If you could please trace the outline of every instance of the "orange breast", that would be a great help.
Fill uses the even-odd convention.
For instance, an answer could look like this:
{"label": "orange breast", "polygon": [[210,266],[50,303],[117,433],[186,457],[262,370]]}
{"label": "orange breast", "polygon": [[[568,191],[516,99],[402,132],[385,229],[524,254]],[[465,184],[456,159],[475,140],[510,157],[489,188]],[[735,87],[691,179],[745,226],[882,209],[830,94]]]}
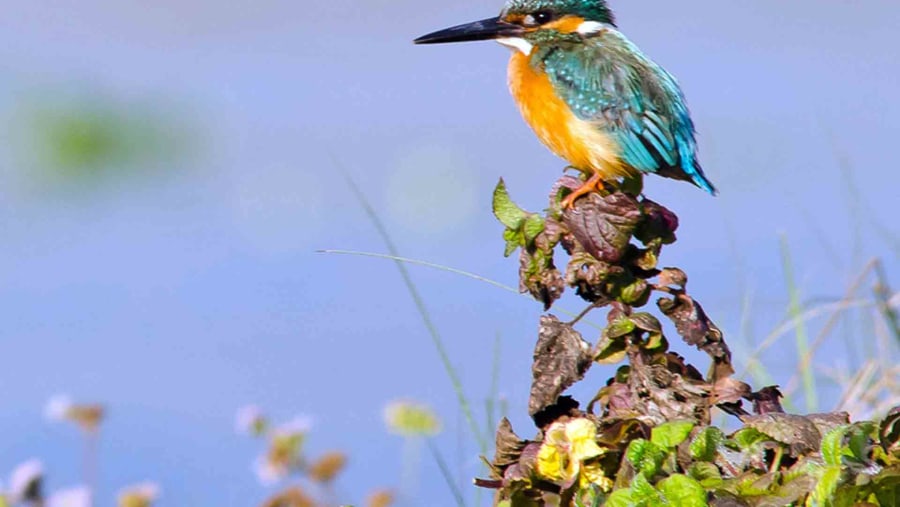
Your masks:
{"label": "orange breast", "polygon": [[529,57],[517,51],[513,55],[509,64],[508,74],[510,90],[524,118],[544,144],[557,155],[569,162],[573,167],[587,173],[599,172],[604,179],[628,176],[633,172],[618,158],[619,150],[612,138],[590,122],[579,119],[562,99],[557,96],[547,75],[529,64]]}

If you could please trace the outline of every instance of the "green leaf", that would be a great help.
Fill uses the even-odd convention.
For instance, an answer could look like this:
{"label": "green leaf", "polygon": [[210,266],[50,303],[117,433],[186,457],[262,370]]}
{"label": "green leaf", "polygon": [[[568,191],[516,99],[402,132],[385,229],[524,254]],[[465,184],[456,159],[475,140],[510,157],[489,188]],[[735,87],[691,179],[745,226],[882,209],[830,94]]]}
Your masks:
{"label": "green leaf", "polygon": [[[658,250],[653,248],[648,248],[642,252],[642,254],[635,260],[635,265],[645,271],[651,271],[657,267],[658,259]],[[658,239],[654,242],[661,243]]]}
{"label": "green leaf", "polygon": [[516,230],[521,227],[528,214],[527,212],[516,205],[511,199],[506,188],[505,183],[501,177],[495,189],[493,195],[493,211],[496,218],[505,226],[510,229]]}
{"label": "green leaf", "polygon": [[813,492],[812,498],[815,505],[828,505],[840,481],[842,470],[839,465],[831,465],[824,468]]}
{"label": "green leaf", "polygon": [[745,427],[735,433],[732,438],[742,451],[750,450],[762,442],[772,441],[772,438],[765,434],[753,428]]}
{"label": "green leaf", "polygon": [[623,317],[614,320],[608,324],[603,333],[610,338],[620,338],[634,331],[635,327],[635,323],[630,320],[630,319]]}
{"label": "green leaf", "polygon": [[705,488],[714,488],[723,482],[720,470],[715,464],[701,461],[693,463],[688,470],[688,475],[699,482]]}
{"label": "green leaf", "polygon": [[631,442],[626,450],[626,459],[639,471],[644,473],[649,477],[654,476],[659,470],[667,454],[665,449],[657,444],[643,439],[636,439]]}
{"label": "green leaf", "polygon": [[625,358],[627,350],[627,346],[624,340],[612,340],[604,337],[598,345],[599,349],[593,360],[601,364],[615,364],[620,362]]}
{"label": "green leaf", "polygon": [[540,233],[544,231],[545,225],[544,219],[539,214],[528,214],[524,221],[523,230],[525,240],[530,244]]}
{"label": "green leaf", "polygon": [[705,507],[708,505],[706,492],[703,486],[695,480],[682,474],[675,474],[664,479],[658,483],[658,488],[670,505],[685,507]]}
{"label": "green leaf", "polygon": [[868,421],[863,421],[851,425],[848,431],[849,439],[847,449],[854,458],[861,462],[867,462],[869,458],[870,443],[877,438],[877,428],[874,422]]}
{"label": "green leaf", "polygon": [[651,432],[651,442],[660,446],[671,449],[682,443],[689,435],[695,426],[695,423],[690,421],[672,421],[660,425],[653,428]]}
{"label": "green leaf", "polygon": [[900,507],[900,466],[895,465],[881,471],[874,479],[874,492],[877,498],[879,504],[883,507]]}
{"label": "green leaf", "polygon": [[643,349],[650,352],[657,351],[664,351],[668,350],[668,343],[666,339],[662,333],[650,333],[647,337],[646,342],[642,345]]}
{"label": "green leaf", "polygon": [[718,428],[713,426],[709,426],[700,431],[693,440],[690,445],[690,453],[693,458],[700,461],[711,462],[715,459],[719,447],[725,439],[724,433]]}
{"label": "green leaf", "polygon": [[826,465],[841,466],[842,445],[843,439],[849,427],[845,425],[843,425],[829,431],[822,439],[821,446],[821,454]]}
{"label": "green leaf", "polygon": [[662,504],[659,492],[654,487],[643,473],[638,473],[632,480],[630,488],[632,493],[632,497],[636,505],[644,505],[653,506]]}
{"label": "green leaf", "polygon": [[651,291],[650,292],[650,287],[646,281],[641,279],[635,279],[633,282],[621,288],[619,294],[618,299],[622,302],[629,305],[637,307],[642,306],[646,303]]}
{"label": "green leaf", "polygon": [[508,257],[520,247],[524,245],[524,236],[519,230],[507,229],[503,232],[503,237],[506,243],[504,252],[504,256]]}
{"label": "green leaf", "polygon": [[636,503],[633,497],[631,490],[627,489],[620,489],[613,492],[608,498],[606,502],[606,507],[632,507],[636,505]]}

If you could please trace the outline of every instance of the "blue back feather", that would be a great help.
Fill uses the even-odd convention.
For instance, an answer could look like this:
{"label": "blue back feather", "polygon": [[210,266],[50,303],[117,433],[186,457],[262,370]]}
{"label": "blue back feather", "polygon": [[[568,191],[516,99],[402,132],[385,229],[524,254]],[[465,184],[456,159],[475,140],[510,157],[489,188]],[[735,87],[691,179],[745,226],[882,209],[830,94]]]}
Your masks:
{"label": "blue back feather", "polygon": [[690,181],[713,195],[716,191],[703,173],[698,161],[694,126],[687,109],[684,97],[676,81],[670,74],[647,58],[619,32],[611,28],[579,43],[563,43],[541,47],[532,57],[532,63],[543,66],[556,90],[578,117],[591,122],[612,135],[621,147],[621,156],[624,162],[640,171]]}

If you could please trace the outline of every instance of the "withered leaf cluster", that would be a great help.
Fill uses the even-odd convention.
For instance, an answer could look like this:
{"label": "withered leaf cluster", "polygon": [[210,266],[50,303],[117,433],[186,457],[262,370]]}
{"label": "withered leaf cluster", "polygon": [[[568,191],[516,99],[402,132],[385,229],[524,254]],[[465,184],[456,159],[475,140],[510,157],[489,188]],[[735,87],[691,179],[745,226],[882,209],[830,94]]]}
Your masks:
{"label": "withered leaf cluster", "polygon": [[[753,506],[797,504],[830,505],[840,495],[844,505],[869,505],[873,499],[886,500],[892,492],[900,495],[900,408],[894,410],[880,423],[850,423],[847,413],[800,415],[784,414],[777,385],[755,389],[735,377],[732,356],[723,334],[687,289],[688,276],[678,268],[658,265],[662,247],[675,242],[678,218],[663,206],[626,189],[609,187],[579,198],[571,208],[562,209],[559,199],[582,183],[576,177],[564,176],[554,185],[548,209],[543,214],[528,212],[513,204],[502,181],[494,192],[494,213],[505,227],[506,256],[519,249],[520,287],[549,309],[568,287],[591,305],[571,323],[549,314],[541,317],[533,359],[533,378],[528,410],[538,431],[533,439],[519,438],[506,418],[499,424],[490,478],[476,480],[477,485],[497,490],[496,503],[516,507],[544,505],[690,505]],[[652,313],[642,310],[654,292],[659,293],[655,307],[687,345],[706,353],[710,362],[706,375],[671,349],[663,323]],[[593,363],[619,366],[584,409],[565,390],[582,381]],[[592,346],[573,326],[591,311],[607,306],[606,324]],[[728,434],[710,424],[716,408],[739,419],[742,428]],[[569,259],[564,270],[556,268],[556,256],[563,251]]]}

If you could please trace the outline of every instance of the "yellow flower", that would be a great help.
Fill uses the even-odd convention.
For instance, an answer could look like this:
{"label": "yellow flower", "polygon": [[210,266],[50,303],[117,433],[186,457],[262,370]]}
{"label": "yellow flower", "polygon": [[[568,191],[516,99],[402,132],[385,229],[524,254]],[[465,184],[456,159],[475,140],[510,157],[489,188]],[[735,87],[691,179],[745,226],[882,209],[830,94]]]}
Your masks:
{"label": "yellow flower", "polygon": [[150,507],[158,497],[160,489],[157,484],[150,482],[138,484],[120,490],[118,497],[118,507]]}
{"label": "yellow flower", "polygon": [[584,465],[581,472],[579,487],[584,488],[592,484],[597,485],[602,491],[607,492],[611,491],[614,485],[614,481],[605,475],[603,470],[599,463],[593,462]]}
{"label": "yellow flower", "polygon": [[[538,474],[551,481],[563,484],[572,484],[575,480],[580,479],[580,484],[587,480],[587,484],[595,481],[587,476],[582,477],[585,461],[601,456],[605,452],[596,442],[596,427],[593,422],[585,418],[577,418],[564,423],[553,423],[546,432],[544,440],[538,453],[537,464]],[[596,471],[591,470],[591,475],[596,475]]]}
{"label": "yellow flower", "polygon": [[302,465],[302,450],[306,435],[311,425],[310,421],[306,418],[298,417],[287,423],[280,425],[269,432],[269,446],[264,456],[259,459],[255,465],[256,470],[259,480],[264,484],[272,484],[283,479],[292,472],[297,471]]}
{"label": "yellow flower", "polygon": [[396,401],[389,404],[384,411],[385,422],[389,431],[406,437],[421,436],[433,436],[441,432],[441,422],[437,415],[428,407],[417,403],[405,401]]}

